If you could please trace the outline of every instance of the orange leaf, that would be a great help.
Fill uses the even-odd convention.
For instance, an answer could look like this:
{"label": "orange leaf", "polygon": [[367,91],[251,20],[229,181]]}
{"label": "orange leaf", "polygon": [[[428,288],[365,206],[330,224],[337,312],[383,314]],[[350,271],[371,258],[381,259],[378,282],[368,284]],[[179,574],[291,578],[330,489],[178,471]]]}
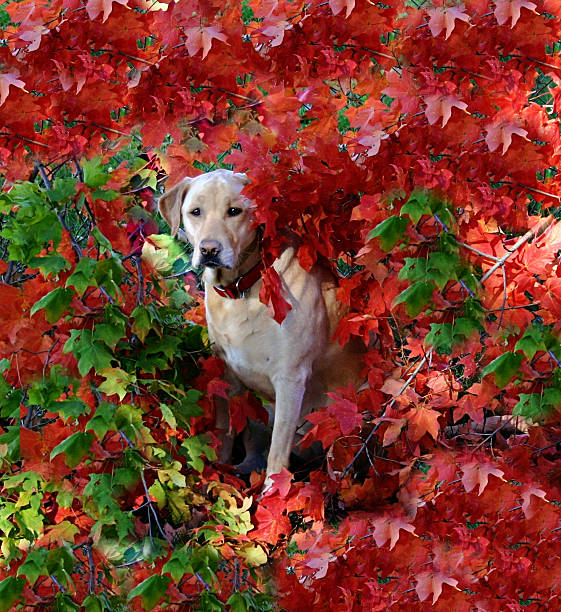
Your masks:
{"label": "orange leaf", "polygon": [[440,427],[437,419],[441,416],[440,412],[431,409],[425,406],[420,406],[411,409],[405,416],[408,421],[408,438],[413,441],[418,441],[427,433],[431,435],[435,441],[437,438]]}

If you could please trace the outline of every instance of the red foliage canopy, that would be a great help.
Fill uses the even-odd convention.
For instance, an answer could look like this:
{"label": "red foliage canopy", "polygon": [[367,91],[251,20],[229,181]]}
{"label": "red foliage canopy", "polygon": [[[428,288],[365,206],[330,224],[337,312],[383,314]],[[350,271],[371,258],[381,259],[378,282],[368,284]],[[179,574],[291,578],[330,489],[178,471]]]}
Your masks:
{"label": "red foliage canopy", "polygon": [[[263,564],[266,546],[279,605],[288,610],[438,609],[499,611],[559,607],[559,463],[561,387],[560,307],[561,297],[558,157],[560,153],[561,6],[557,0],[381,3],[350,0],[280,0],[149,2],[130,0],[24,0],[2,8],[5,45],[0,46],[0,161],[8,182],[38,177],[52,196],[45,228],[62,223],[59,235],[44,234],[42,257],[57,254],[69,265],[43,270],[10,220],[1,232],[10,250],[2,264],[0,356],[7,358],[6,381],[27,394],[57,366],[74,378],[64,393],[48,399],[55,420],[30,429],[29,397],[22,395],[24,471],[39,473],[45,495],[29,502],[30,488],[10,480],[30,512],[18,545],[6,543],[9,576],[0,588],[41,604],[68,595],[76,605],[100,592],[93,567],[101,567],[125,590],[111,557],[108,522],[93,512],[92,489],[141,449],[143,482],[129,483],[121,471],[116,512],[158,508],[167,518],[159,536],[170,544],[183,523],[211,542],[224,558],[216,600],[245,611],[256,602],[240,594],[239,557],[249,566]],[[147,306],[152,288],[166,302],[162,243],[146,241],[155,206],[149,194],[132,210],[130,176],[168,176],[168,183],[226,164],[248,173],[252,183],[244,190],[264,231],[264,247],[270,258],[280,253],[287,233],[298,236],[300,264],[308,270],[320,256],[341,272],[339,299],[352,308],[336,332],[336,341],[380,339],[364,358],[368,390],[342,390],[331,405],[311,417],[313,436],[328,449],[325,466],[300,483],[283,471],[249,518],[249,490],[226,470],[201,463],[217,440],[196,436],[213,428],[212,395],[226,392],[218,363],[208,361],[193,385],[205,394],[182,424],[160,399],[166,388],[145,362],[130,363],[118,344],[121,338],[158,342],[162,369],[177,349]],[[132,605],[155,606],[164,598],[179,606],[210,605],[212,577],[167,549],[135,572]],[[2,211],[23,228],[38,216],[21,213],[34,196],[17,190],[2,200]],[[261,295],[279,321],[286,315],[277,277],[267,270]],[[82,546],[82,578],[62,586],[59,571],[73,567],[61,542]],[[131,169],[118,155],[140,139],[150,161]],[[30,542],[50,556],[51,579],[31,567]],[[88,216],[93,236],[77,239],[67,210]],[[233,407],[237,427],[244,423],[243,402],[257,415],[253,402],[239,398]],[[79,399],[89,408],[77,414],[52,403]],[[165,465],[162,448],[176,443],[187,449]],[[107,399],[117,394],[128,402],[108,412]],[[122,336],[113,338],[110,328],[121,324],[112,308],[123,313]],[[63,195],[63,182],[74,173],[72,197]],[[146,524],[134,519],[135,536],[146,535]],[[42,514],[42,529],[31,522],[31,510]],[[211,554],[206,547],[201,567],[212,567]],[[519,415],[526,423],[518,430],[512,426]]]}

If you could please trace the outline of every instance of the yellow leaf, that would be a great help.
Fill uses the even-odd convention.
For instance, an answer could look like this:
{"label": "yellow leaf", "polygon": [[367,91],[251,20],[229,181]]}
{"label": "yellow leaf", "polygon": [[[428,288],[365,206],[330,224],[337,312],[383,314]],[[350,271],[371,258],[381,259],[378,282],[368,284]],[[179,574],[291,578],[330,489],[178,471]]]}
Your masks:
{"label": "yellow leaf", "polygon": [[240,555],[249,565],[254,566],[264,565],[267,561],[267,556],[263,548],[257,544],[249,543],[242,546],[238,551]]}

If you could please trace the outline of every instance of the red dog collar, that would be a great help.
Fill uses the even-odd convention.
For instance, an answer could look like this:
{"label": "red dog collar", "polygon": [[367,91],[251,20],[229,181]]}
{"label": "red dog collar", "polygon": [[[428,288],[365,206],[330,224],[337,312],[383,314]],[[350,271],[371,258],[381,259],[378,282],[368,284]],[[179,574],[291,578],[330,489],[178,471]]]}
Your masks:
{"label": "red dog collar", "polygon": [[261,272],[264,268],[264,264],[261,259],[258,263],[245,274],[238,277],[230,284],[226,286],[214,286],[214,290],[221,296],[227,298],[236,299],[243,298],[249,289],[258,281],[261,276]]}

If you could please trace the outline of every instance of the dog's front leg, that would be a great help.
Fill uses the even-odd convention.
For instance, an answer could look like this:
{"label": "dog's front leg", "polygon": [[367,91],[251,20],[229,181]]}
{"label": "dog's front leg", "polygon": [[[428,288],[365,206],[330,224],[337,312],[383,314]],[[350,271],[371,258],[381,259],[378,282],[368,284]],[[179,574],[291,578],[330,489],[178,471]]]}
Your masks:
{"label": "dog's front leg", "polygon": [[267,479],[264,487],[267,488],[272,484],[271,475],[279,473],[283,467],[287,467],[295,433],[299,422],[300,414],[308,377],[308,372],[302,371],[291,375],[283,375],[276,377],[273,381],[275,392],[275,416],[270,449],[267,464]]}

